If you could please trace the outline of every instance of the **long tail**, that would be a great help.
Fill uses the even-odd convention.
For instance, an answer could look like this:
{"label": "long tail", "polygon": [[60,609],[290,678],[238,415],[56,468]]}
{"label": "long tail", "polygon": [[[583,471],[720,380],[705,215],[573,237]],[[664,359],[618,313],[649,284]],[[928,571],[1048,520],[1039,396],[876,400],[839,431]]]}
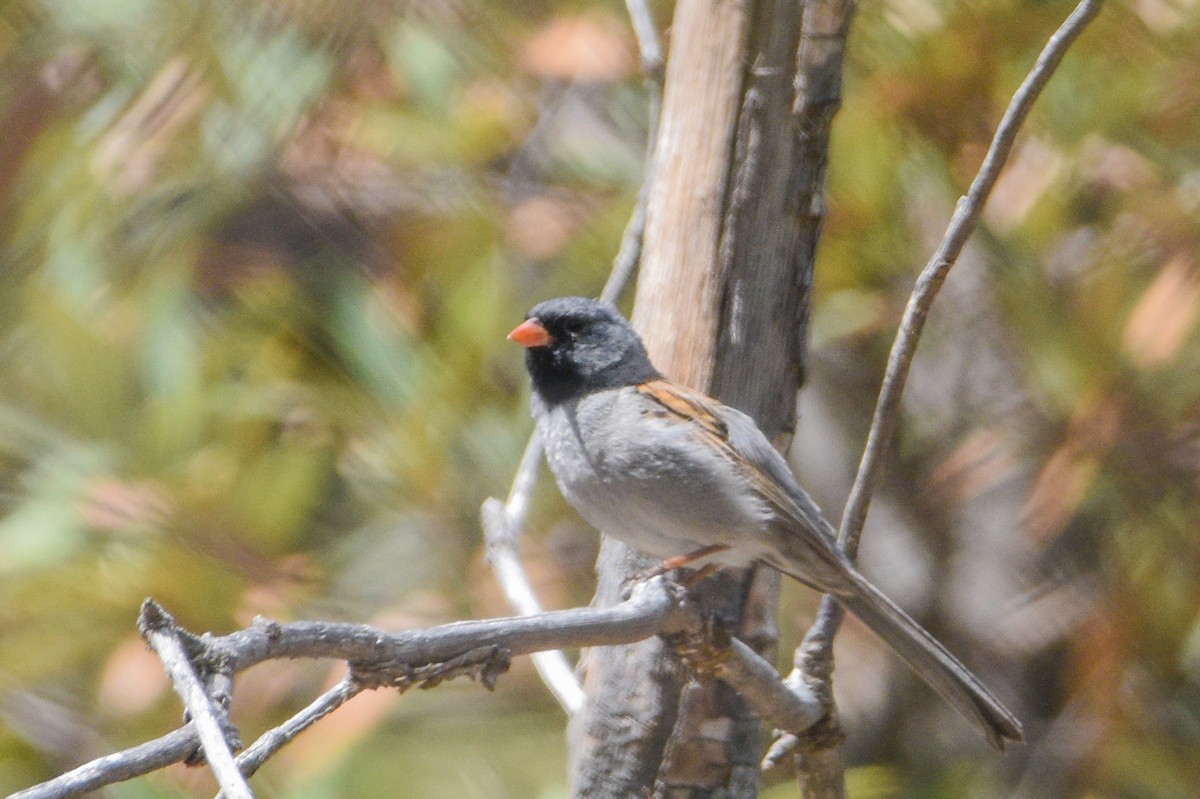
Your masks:
{"label": "long tail", "polygon": [[1006,740],[1023,742],[1022,725],[977,678],[935,638],[858,573],[850,571],[855,588],[837,593],[838,600],[877,634],[909,664],[921,678],[939,693],[965,717],[975,723],[998,749],[1003,750]]}

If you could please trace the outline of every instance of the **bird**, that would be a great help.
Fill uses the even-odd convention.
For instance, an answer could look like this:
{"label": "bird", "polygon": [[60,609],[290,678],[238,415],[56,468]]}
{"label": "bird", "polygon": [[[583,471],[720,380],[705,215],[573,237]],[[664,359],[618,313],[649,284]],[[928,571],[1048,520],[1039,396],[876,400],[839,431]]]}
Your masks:
{"label": "bird", "polygon": [[835,599],[868,626],[928,684],[985,734],[990,743],[1002,751],[1007,741],[1023,742],[1022,724],[965,665],[858,571],[839,545],[832,527],[796,480],[786,462],[748,415],[666,377],[653,365],[640,336],[613,305],[581,297],[560,297],[537,304],[507,337],[522,346],[532,386],[531,408],[549,467],[564,498],[596,529],[653,557],[667,559],[695,556],[718,567],[744,567],[763,563]]}

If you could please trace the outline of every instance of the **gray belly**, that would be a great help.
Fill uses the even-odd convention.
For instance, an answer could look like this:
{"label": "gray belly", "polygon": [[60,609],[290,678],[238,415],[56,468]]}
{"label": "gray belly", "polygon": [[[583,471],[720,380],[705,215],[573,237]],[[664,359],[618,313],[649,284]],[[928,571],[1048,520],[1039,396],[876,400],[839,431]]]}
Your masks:
{"label": "gray belly", "polygon": [[742,486],[732,467],[720,454],[698,449],[687,426],[676,421],[638,415],[641,406],[632,392],[614,392],[614,397],[589,398],[576,405],[555,408],[539,418],[548,462],[564,497],[596,528],[653,556],[664,558],[688,553],[713,544],[736,542],[736,548],[710,559],[725,565],[744,566],[764,555],[754,543],[762,540],[769,513],[764,504]]}

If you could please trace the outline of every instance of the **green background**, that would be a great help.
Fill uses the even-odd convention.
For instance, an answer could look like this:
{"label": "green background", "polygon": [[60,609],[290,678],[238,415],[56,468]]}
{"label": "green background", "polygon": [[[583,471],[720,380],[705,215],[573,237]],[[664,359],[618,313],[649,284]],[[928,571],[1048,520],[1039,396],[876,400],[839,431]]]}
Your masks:
{"label": "green background", "polygon": [[[503,337],[532,303],[553,295],[599,293],[642,176],[647,100],[621,2],[450,3],[149,0],[10,0],[0,5],[0,791],[13,791],[175,727],[182,710],[133,627],[140,601],[152,595],[192,631],[230,632],[255,617],[341,619],[402,629],[507,612],[483,558],[477,508],[506,489],[530,428],[521,355]],[[864,567],[983,673],[1025,721],[1031,742],[1000,759],[853,624],[839,638],[838,691],[849,735],[851,796],[1186,797],[1200,785],[1200,382],[1198,237],[1200,200],[1200,18],[1189,0],[1112,1],[1068,57],[1035,110],[980,228],[932,315],[863,557]],[[865,0],[856,14],[829,173],[829,213],[818,259],[810,385],[803,394],[796,467],[828,510],[840,508],[903,300],[976,168],[1009,97],[1071,5],[1057,1]],[[555,797],[565,795],[564,719],[523,658],[492,694],[465,680],[411,695],[364,694],[289,747],[254,780],[261,796]],[[548,607],[587,602],[596,538],[542,480],[525,547],[530,572]],[[247,739],[285,718],[340,675],[333,664],[278,662],[254,668],[239,681],[234,716]],[[179,766],[107,791],[121,797],[208,796],[208,775]],[[785,652],[803,634],[815,597],[788,585],[782,614]],[[655,3],[659,26],[669,27],[670,5]]]}

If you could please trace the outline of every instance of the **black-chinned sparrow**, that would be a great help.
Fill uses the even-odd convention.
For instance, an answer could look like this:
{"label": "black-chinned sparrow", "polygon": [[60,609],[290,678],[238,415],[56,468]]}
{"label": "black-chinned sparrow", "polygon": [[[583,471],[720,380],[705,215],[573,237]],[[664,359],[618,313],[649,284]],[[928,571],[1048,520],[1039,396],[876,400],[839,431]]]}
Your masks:
{"label": "black-chinned sparrow", "polygon": [[526,348],[526,364],[532,380],[532,408],[550,467],[565,498],[596,528],[650,555],[664,559],[704,551],[706,561],[736,568],[762,562],[836,599],[874,631],[931,686],[1002,749],[1006,740],[1023,741],[1020,723],[973,674],[940,643],[861,575],[838,546],[833,529],[750,416],[670,380],[653,366],[639,336],[613,306],[573,296],[541,302],[508,337]]}

